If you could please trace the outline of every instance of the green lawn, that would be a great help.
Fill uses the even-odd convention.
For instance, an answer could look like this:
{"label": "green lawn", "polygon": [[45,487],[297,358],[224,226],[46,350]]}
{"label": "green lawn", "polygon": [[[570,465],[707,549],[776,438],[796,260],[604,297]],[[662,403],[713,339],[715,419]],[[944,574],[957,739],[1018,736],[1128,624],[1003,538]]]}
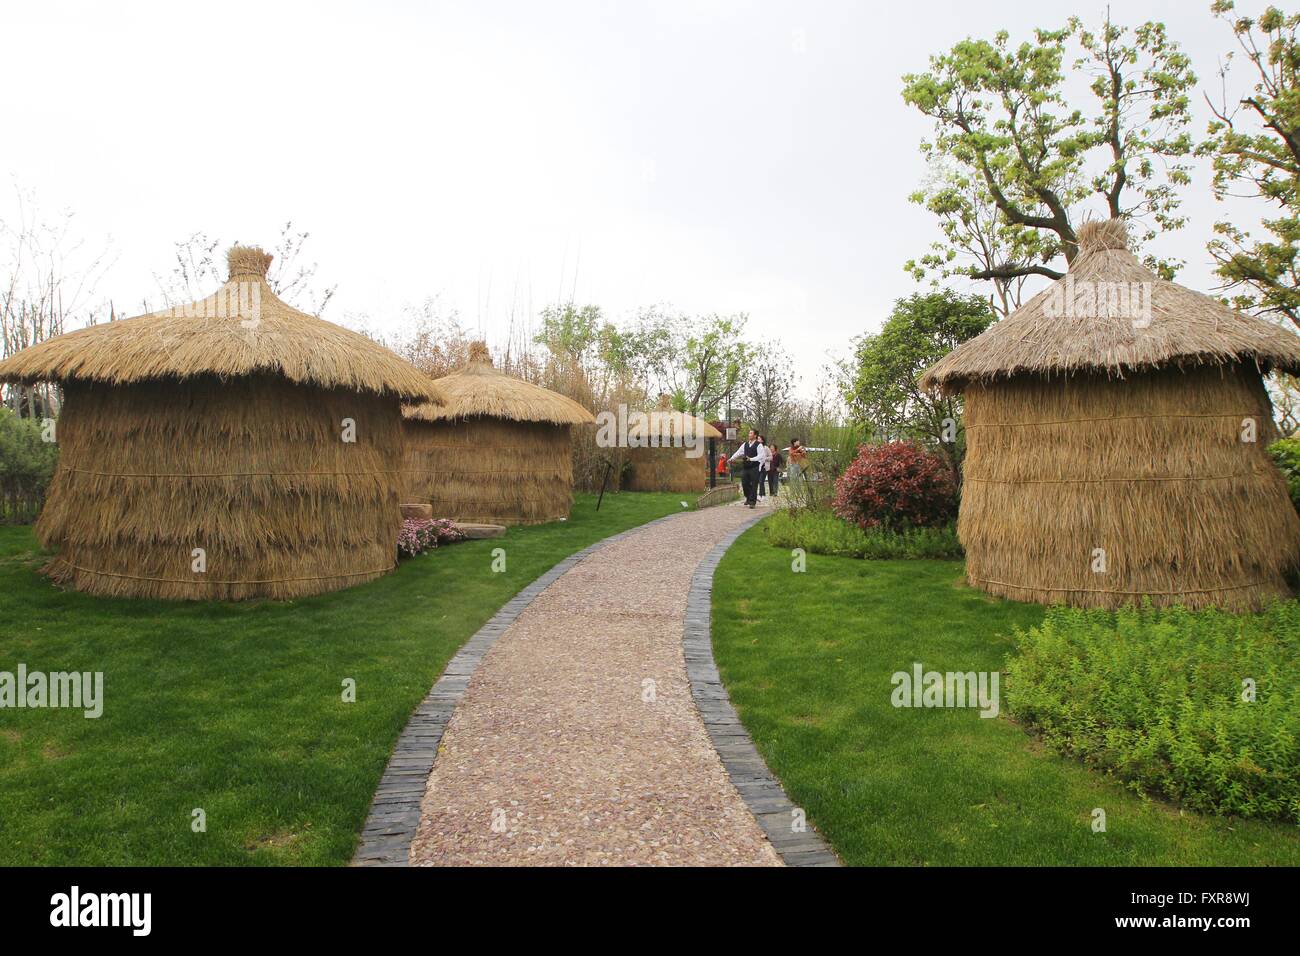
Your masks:
{"label": "green lawn", "polygon": [[[1199,816],[1134,794],[1076,762],[1051,754],[1005,716],[985,720],[975,710],[894,708],[891,675],[920,661],[928,671],[1000,671],[1012,649],[1011,630],[1040,622],[1043,608],[993,599],[964,585],[959,561],[866,561],[808,554],[806,573],[792,573],[790,552],[765,543],[761,524],[741,537],[722,561],[715,577],[713,638],[718,665],[734,705],[759,749],[794,801],[851,865],[1300,865],[1300,829],[1293,826]],[[1106,813],[1106,833],[1092,832],[1093,809]]]}
{"label": "green lawn", "polygon": [[[504,539],[456,544],[403,563],[394,574],[349,590],[293,602],[228,605],[109,600],[60,591],[35,572],[41,561],[29,528],[0,527],[0,670],[104,672],[104,716],[86,720],[81,711],[0,709],[0,865],[344,864],[349,860],[379,777],[407,717],[463,642],[517,591],[566,556],[604,537],[681,509],[683,494],[607,494],[598,514],[593,495],[577,495],[570,521],[510,531]],[[493,573],[491,551],[500,546],[507,551],[507,570]],[[207,832],[191,832],[191,812],[205,810]],[[356,680],[357,702],[342,702],[343,679]]]}

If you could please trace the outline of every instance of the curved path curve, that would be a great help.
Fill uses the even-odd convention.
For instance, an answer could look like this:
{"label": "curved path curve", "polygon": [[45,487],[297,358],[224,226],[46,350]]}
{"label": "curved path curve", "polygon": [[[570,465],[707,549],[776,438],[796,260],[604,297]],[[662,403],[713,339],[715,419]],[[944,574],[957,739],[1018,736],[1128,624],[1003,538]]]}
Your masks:
{"label": "curved path curve", "polygon": [[517,597],[458,653],[404,733],[380,787],[355,862],[364,865],[733,865],[835,864],[833,856],[812,830],[791,832],[791,807],[735,718],[713,665],[707,634],[712,571],[728,545],[760,516],[740,506],[721,506],[662,519],[607,540],[563,562]]}

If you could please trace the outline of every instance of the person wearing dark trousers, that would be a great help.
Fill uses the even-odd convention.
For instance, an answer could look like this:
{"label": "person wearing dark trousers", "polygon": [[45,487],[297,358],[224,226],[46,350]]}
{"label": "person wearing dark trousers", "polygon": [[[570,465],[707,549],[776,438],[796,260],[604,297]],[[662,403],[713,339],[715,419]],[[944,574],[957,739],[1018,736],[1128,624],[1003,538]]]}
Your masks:
{"label": "person wearing dark trousers", "polygon": [[756,507],[760,473],[759,469],[762,447],[755,430],[751,429],[746,440],[728,460],[732,462],[743,460],[741,480],[746,506],[752,509]]}
{"label": "person wearing dark trousers", "polygon": [[768,465],[767,476],[769,487],[769,494],[774,497],[778,494],[780,475],[780,469],[785,462],[778,446],[773,444],[770,448],[770,457]]}

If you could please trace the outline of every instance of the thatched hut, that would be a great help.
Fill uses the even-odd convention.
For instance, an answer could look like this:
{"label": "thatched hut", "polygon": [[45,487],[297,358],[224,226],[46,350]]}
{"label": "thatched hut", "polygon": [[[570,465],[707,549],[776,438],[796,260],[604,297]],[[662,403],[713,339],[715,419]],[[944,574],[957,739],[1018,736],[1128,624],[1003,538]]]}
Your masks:
{"label": "thatched hut", "polygon": [[708,461],[705,443],[708,439],[722,439],[722,434],[715,427],[702,419],[673,409],[666,397],[661,397],[656,409],[642,414],[641,423],[634,423],[628,430],[630,472],[624,487],[631,491],[703,492],[708,482]]}
{"label": "thatched hut", "polygon": [[400,400],[442,401],[440,390],[416,369],[361,335],[293,309],[276,297],[265,279],[271,256],[256,248],[234,247],[228,252],[229,282],[201,302],[68,333],[29,348],[0,363],[0,381],[12,382],[56,381],[64,388],[64,406],[56,427],[61,454],[36,531],[41,542],[57,551],[46,571],[57,581],[93,594],[172,599],[291,598],[345,587],[383,575],[394,567],[399,520]]}
{"label": "thatched hut", "polygon": [[1300,526],[1282,477],[1265,450],[1277,435],[1262,377],[1270,368],[1300,372],[1300,336],[1267,321],[1236,313],[1216,300],[1155,277],[1130,251],[1122,222],[1085,224],[1069,274],[979,336],[958,347],[921,377],[922,387],[964,395],[967,450],[958,532],[966,551],[968,582],[992,593],[1019,600],[1111,608],[1149,598],[1153,604],[1253,608],[1288,594],[1300,562]]}
{"label": "thatched hut", "polygon": [[537,524],[567,518],[572,505],[573,480],[571,427],[594,422],[594,416],[582,405],[562,395],[508,375],[494,367],[485,343],[473,342],[467,367],[433,382],[447,398],[447,404],[413,403],[403,406],[406,453],[403,485],[405,501],[431,503],[436,514],[463,522],[509,525]]}

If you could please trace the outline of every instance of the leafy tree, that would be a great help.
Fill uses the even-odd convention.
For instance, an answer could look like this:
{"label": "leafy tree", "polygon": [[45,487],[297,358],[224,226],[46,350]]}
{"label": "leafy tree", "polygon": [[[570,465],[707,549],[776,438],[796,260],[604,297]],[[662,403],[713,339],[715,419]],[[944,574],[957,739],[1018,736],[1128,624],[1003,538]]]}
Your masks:
{"label": "leafy tree", "polygon": [[543,345],[554,355],[585,364],[595,358],[603,320],[600,308],[595,305],[587,305],[579,308],[573,302],[560,306],[549,306],[543,309],[540,315],[540,329],[533,340],[538,344]]}
{"label": "leafy tree", "polygon": [[[1300,14],[1287,15],[1270,5],[1258,19],[1247,17],[1233,18],[1234,4],[1229,0],[1216,0],[1211,11],[1230,26],[1255,81],[1251,90],[1230,106],[1226,92],[1220,104],[1210,103],[1215,117],[1208,128],[1211,138],[1201,149],[1213,157],[1213,187],[1216,198],[1244,196],[1261,200],[1277,213],[1261,223],[1271,238],[1261,239],[1227,221],[1216,223],[1209,249],[1228,288],[1237,292],[1231,299],[1237,308],[1273,314],[1300,327],[1300,274],[1296,262],[1300,231],[1300,49],[1297,43]],[[1220,73],[1225,87],[1234,52],[1230,52]]]}
{"label": "leafy tree", "polygon": [[[1078,250],[1076,229],[1088,201],[1103,200],[1107,215],[1146,224],[1138,242],[1150,240],[1156,231],[1180,228],[1178,188],[1190,182],[1186,158],[1193,152],[1188,95],[1196,80],[1188,60],[1160,23],[1148,22],[1131,31],[1106,19],[1099,31],[1086,30],[1076,17],[1059,30],[1036,30],[1033,40],[1013,47],[1005,30],[991,40],[966,39],[931,60],[929,72],[904,76],[903,99],[934,120],[934,139],[922,144],[922,152],[947,168],[947,183],[912,196],[938,216],[944,236],[928,256],[908,264],[910,271],[956,272],[1005,284],[1030,274],[1060,278],[1057,260],[1072,261]],[[1067,101],[1067,73],[1087,75],[1094,100],[1087,109]],[[1149,259],[1149,263],[1170,277],[1179,263]]]}
{"label": "leafy tree", "polygon": [[855,341],[855,353],[844,383],[844,395],[853,421],[883,441],[916,438],[941,452],[954,477],[958,478],[965,445],[961,419],[961,405],[958,396],[940,397],[922,392],[916,383],[921,374],[955,347],[985,330],[995,317],[984,298],[944,291],[927,294],[915,294],[899,301],[879,332],[863,336]]}
{"label": "leafy tree", "polygon": [[[643,391],[651,371],[660,367],[672,349],[665,341],[667,330],[652,322],[636,322],[621,328],[606,320],[599,306],[587,305],[580,308],[571,303],[544,308],[540,315],[541,327],[533,341],[545,347],[553,362],[569,374],[580,377],[587,383],[592,399],[602,401],[614,392]],[[634,388],[632,383],[642,383]]]}
{"label": "leafy tree", "polygon": [[747,316],[740,314],[725,316],[715,315],[693,319],[679,317],[670,327],[674,363],[671,373],[673,389],[680,407],[694,415],[709,417],[719,414],[736,393],[744,368],[752,353],[752,348],[743,338]]}
{"label": "leafy tree", "polygon": [[990,299],[991,307],[1004,317],[1019,307],[1028,274],[998,275],[998,267],[1016,256],[1012,251],[1023,230],[1002,218],[982,179],[933,154],[929,159],[932,175],[929,182],[910,196],[911,201],[922,205],[938,217],[945,241],[932,243],[930,252],[905,264],[905,270],[920,282],[929,276],[937,287],[939,280],[957,276],[990,275],[993,289]]}
{"label": "leafy tree", "polygon": [[746,365],[740,386],[741,400],[747,418],[759,431],[772,437],[771,432],[786,415],[790,408],[791,393],[797,379],[793,369],[793,360],[778,343],[766,343],[755,348]]}
{"label": "leafy tree", "polygon": [[1291,435],[1300,431],[1300,377],[1275,370],[1265,381],[1266,388],[1274,410],[1274,418],[1280,433],[1284,435]]}

